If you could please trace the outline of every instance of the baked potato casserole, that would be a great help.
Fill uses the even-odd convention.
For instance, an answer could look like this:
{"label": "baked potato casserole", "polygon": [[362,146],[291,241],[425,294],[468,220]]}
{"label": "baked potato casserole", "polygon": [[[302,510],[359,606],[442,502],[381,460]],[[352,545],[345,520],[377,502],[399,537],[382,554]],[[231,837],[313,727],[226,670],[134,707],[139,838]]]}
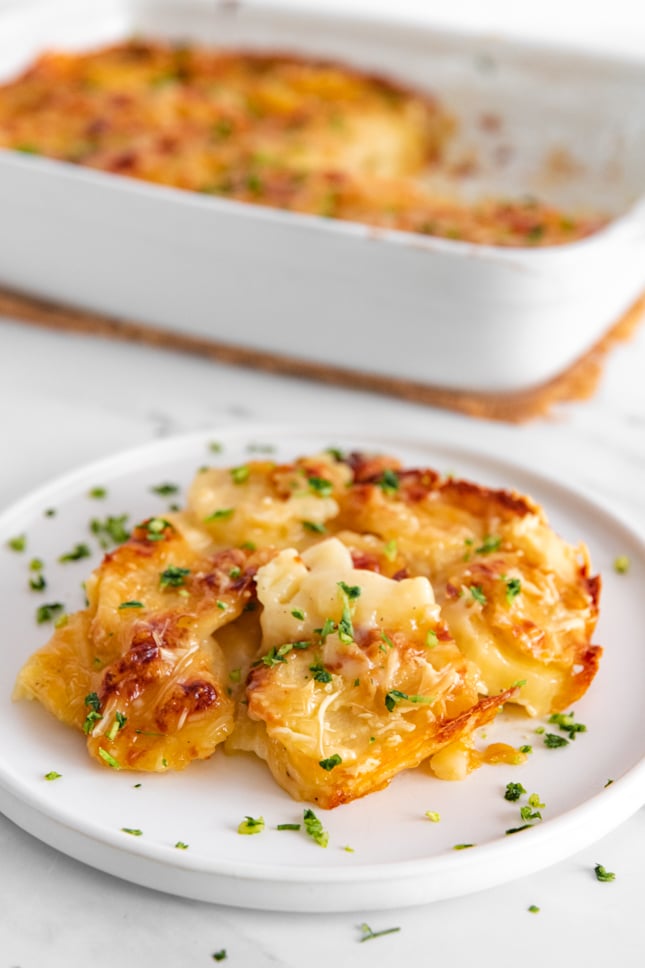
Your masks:
{"label": "baked potato casserole", "polygon": [[84,53],[46,52],[22,74],[0,87],[0,147],[43,156],[164,185],[252,204],[433,236],[504,246],[537,246],[567,243],[594,232],[607,221],[598,214],[566,212],[533,197],[486,198],[470,202],[432,189],[427,174],[442,171],[446,151],[458,123],[435,98],[385,78],[366,74],[342,65],[284,54],[212,50],[137,39]]}

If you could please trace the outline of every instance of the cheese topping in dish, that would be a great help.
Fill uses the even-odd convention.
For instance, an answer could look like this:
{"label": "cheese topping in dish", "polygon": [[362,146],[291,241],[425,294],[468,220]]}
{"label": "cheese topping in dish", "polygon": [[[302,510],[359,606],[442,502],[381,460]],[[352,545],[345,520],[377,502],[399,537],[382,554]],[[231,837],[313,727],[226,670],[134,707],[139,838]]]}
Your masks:
{"label": "cheese topping in dish", "polygon": [[49,52],[41,56],[23,75],[0,87],[0,146],[218,197],[392,229],[494,245],[527,246],[561,244],[586,236],[607,222],[599,215],[563,212],[534,198],[485,199],[469,203],[431,191],[427,175],[435,173],[455,179],[443,160],[456,123],[433,97],[334,63],[275,54],[220,51],[137,40],[84,53]]}
{"label": "cheese topping in dish", "polygon": [[195,476],[184,510],[141,522],[125,543],[108,553],[87,582],[87,608],[71,616],[21,669],[14,697],[39,700],[55,717],[84,733],[90,754],[107,767],[164,772],[211,756],[222,743],[228,751],[251,751],[266,761],[275,779],[294,797],[329,808],[385,787],[397,773],[427,761],[438,777],[460,778],[477,764],[473,732],[511,702],[533,717],[563,710],[583,694],[597,670],[601,649],[590,642],[597,620],[600,580],[591,576],[587,550],[569,545],[552,530],[541,507],[520,494],[444,477],[430,469],[403,469],[394,458],[332,452],[299,458],[288,465],[256,460],[240,467],[203,469]]}

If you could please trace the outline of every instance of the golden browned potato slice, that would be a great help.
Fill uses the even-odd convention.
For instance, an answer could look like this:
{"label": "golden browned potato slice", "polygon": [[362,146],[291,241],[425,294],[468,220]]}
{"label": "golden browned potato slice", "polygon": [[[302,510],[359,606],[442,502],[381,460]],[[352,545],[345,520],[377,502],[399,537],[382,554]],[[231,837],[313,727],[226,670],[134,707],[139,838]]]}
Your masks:
{"label": "golden browned potato slice", "polygon": [[281,465],[266,461],[256,461],[231,469],[210,468],[196,475],[190,490],[187,509],[195,526],[205,530],[214,544],[219,547],[247,547],[292,546],[303,548],[320,539],[328,522],[338,514],[339,501],[351,479],[351,473],[346,464],[335,460],[328,454],[319,454]]}
{"label": "golden browned potato slice", "polygon": [[192,759],[209,757],[233,728],[234,706],[229,691],[229,666],[213,635],[238,618],[253,600],[253,576],[258,562],[267,558],[236,549],[205,554],[202,537],[196,549],[180,532],[181,515],[173,523],[163,518],[152,518],[136,528],[129,541],[107,555],[88,583],[89,608],[72,616],[24,666],[16,684],[15,697],[39,700],[57,718],[86,732],[89,752],[103,763],[116,768],[159,771],[184,768]]}
{"label": "golden browned potato slice", "polygon": [[425,574],[431,581],[444,619],[462,653],[477,664],[489,694],[497,693],[519,680],[527,680],[514,701],[524,706],[531,715],[542,715],[566,708],[585,692],[596,672],[602,650],[591,642],[597,620],[600,580],[591,576],[588,553],[584,545],[571,546],[553,531],[542,509],[528,498],[511,491],[494,490],[464,481],[441,477],[432,470],[401,470],[393,460],[354,459],[356,482],[348,491],[338,523],[350,530],[340,536],[354,550],[355,558],[388,574]]}
{"label": "golden browned potato slice", "polygon": [[349,551],[333,537],[300,554],[294,549],[285,549],[256,573],[258,597],[262,604],[263,654],[251,671],[247,684],[247,701],[227,748],[252,751],[266,760],[276,780],[295,798],[332,808],[384,787],[397,773],[417,765],[454,739],[489,720],[508,697],[508,692],[480,700],[477,670],[463,658],[440,619],[430,584],[424,576],[395,581],[374,572],[354,568]]}

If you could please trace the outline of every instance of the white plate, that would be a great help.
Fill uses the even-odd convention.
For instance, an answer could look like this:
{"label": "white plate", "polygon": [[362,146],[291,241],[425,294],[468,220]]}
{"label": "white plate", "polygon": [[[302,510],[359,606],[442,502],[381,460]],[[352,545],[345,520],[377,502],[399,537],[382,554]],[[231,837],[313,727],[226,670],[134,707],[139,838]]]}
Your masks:
{"label": "white plate", "polygon": [[[602,836],[645,803],[645,733],[642,697],[645,663],[641,631],[645,625],[645,544],[626,526],[589,499],[522,467],[474,451],[425,441],[271,429],[246,429],[169,439],[95,464],[59,480],[20,502],[0,517],[0,581],[5,602],[0,614],[0,656],[3,672],[0,700],[0,809],[25,830],[72,857],[133,882],[183,896],[232,905],[276,910],[319,911],[390,908],[423,903],[484,888],[547,866]],[[330,835],[324,850],[302,832],[276,831],[276,824],[302,821],[303,807],[278,788],[260,760],[220,754],[177,775],[143,775],[105,770],[87,757],[82,737],[53,720],[37,703],[11,702],[12,685],[23,660],[49,636],[49,627],[35,623],[37,605],[61,600],[69,611],[83,606],[81,583],[101,554],[87,526],[90,518],[129,512],[131,522],[166,510],[168,500],[151,493],[150,487],[170,480],[185,488],[197,468],[206,463],[241,464],[253,451],[271,445],[281,460],[331,445],[396,453],[408,464],[426,464],[492,485],[513,486],[543,503],[555,528],[569,541],[587,541],[595,569],[603,574],[602,610],[596,640],[606,648],[598,677],[574,712],[589,730],[564,749],[545,749],[536,723],[517,716],[501,718],[487,730],[487,742],[498,739],[533,745],[534,751],[522,767],[485,766],[462,783],[441,782],[420,769],[397,777],[388,789],[332,811],[316,811]],[[505,785],[513,779],[544,801],[543,822],[510,837],[504,831],[520,823],[518,804],[504,800]],[[30,559],[37,556],[45,561],[46,592],[35,592],[28,587]],[[95,558],[60,565],[57,557],[82,541],[96,548]],[[238,836],[236,827],[245,815],[264,816],[267,828],[258,836]],[[630,556],[629,573],[617,575],[611,565],[618,554]],[[6,540],[25,533],[26,552],[10,551]],[[88,498],[88,490],[101,484],[109,491],[105,500]],[[423,814],[438,810],[442,821],[432,824]],[[43,778],[50,770],[62,775],[53,782]],[[214,439],[223,445],[219,455],[209,447]],[[122,827],[142,830],[140,837],[123,832]]]}

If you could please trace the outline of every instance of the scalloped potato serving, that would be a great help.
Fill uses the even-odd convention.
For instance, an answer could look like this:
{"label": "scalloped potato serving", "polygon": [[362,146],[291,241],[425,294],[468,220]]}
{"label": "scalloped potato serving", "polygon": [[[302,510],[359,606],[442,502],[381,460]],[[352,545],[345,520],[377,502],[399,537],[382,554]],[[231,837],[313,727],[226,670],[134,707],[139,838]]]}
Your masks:
{"label": "scalloped potato serving", "polygon": [[209,758],[220,745],[229,753],[244,751],[263,758],[277,782],[294,798],[331,808],[385,787],[400,772],[427,763],[437,777],[464,777],[480,760],[473,733],[509,702],[530,716],[544,716],[565,709],[585,692],[597,670],[602,649],[591,642],[598,614],[600,579],[592,576],[586,547],[569,545],[552,530],[542,509],[526,496],[441,476],[435,470],[403,468],[395,458],[333,452],[302,457],[286,465],[259,459],[238,467],[201,469],[192,483],[184,510],[140,522],[125,543],[108,553],[87,582],[87,608],[69,617],[21,669],[13,695],[41,702],[55,717],[84,734],[90,755],[107,768],[164,772],[185,768],[192,760]]}

